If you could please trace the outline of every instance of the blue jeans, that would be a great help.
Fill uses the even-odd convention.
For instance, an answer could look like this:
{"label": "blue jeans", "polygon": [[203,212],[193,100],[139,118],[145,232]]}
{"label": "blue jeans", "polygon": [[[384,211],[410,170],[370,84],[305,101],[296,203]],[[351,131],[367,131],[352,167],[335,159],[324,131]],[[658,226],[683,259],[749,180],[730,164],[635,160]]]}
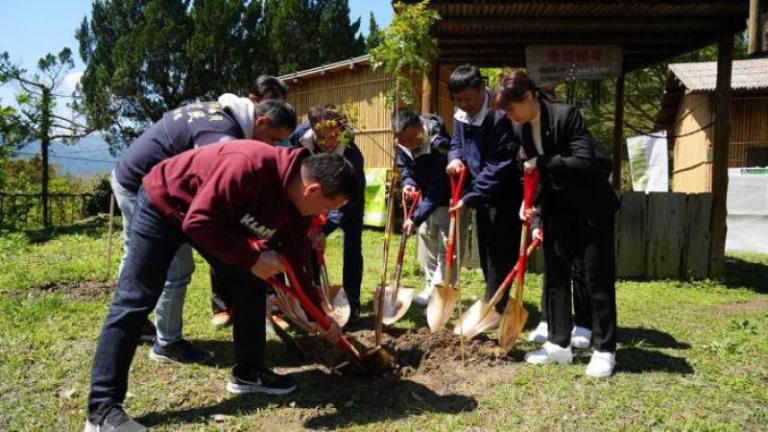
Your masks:
{"label": "blue jeans", "polygon": [[[123,403],[127,390],[129,369],[140,337],[141,327],[161,297],[168,270],[179,248],[190,241],[180,229],[160,215],[148,199],[141,188],[137,195],[134,218],[130,233],[131,245],[118,280],[117,289],[99,337],[93,363],[90,392],[88,398],[88,412],[91,420],[110,405]],[[235,357],[238,367],[262,367],[264,361],[266,292],[264,288],[265,282],[258,279],[248,271],[225,265],[213,257],[204,249],[196,248],[228,286],[232,287],[233,335]]]}
{"label": "blue jeans", "polygon": [[[160,345],[166,346],[182,339],[183,321],[183,311],[187,287],[191,280],[191,276],[194,271],[194,265],[191,247],[186,243],[180,246],[169,268],[162,293],[155,309],[155,323],[157,330],[157,340]],[[136,194],[126,189],[117,182],[113,172],[111,176],[110,183],[118,205],[123,215],[123,227],[124,251],[119,268],[119,274],[122,273],[131,246],[129,234],[134,217],[137,198]]]}

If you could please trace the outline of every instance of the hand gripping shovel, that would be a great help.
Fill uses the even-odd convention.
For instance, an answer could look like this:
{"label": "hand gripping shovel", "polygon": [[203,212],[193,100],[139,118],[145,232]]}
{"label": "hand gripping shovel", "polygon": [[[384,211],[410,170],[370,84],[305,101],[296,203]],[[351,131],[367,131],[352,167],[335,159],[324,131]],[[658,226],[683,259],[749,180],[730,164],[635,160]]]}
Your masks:
{"label": "hand gripping shovel", "polygon": [[[451,286],[452,271],[455,252],[455,243],[457,227],[457,221],[461,210],[457,210],[451,214],[445,259],[444,276],[443,284],[437,286],[427,305],[427,320],[429,327],[432,332],[442,330],[445,326],[458,300],[459,292],[455,287]],[[460,199],[466,178],[467,173],[466,168],[461,170],[457,180],[455,176],[451,176],[451,184],[452,194],[451,207],[455,206]]]}
{"label": "hand gripping shovel", "polygon": [[[462,316],[454,329],[454,335],[463,335],[467,339],[471,339],[492,327],[501,320],[501,315],[496,311],[495,307],[509,288],[517,275],[519,266],[517,263],[507,275],[488,303],[482,298],[476,301]],[[533,251],[539,247],[541,243],[541,239],[534,239],[527,249],[526,254],[529,258]]]}
{"label": "hand gripping shovel", "polygon": [[[522,299],[524,284],[524,277],[527,266],[527,248],[528,236],[530,225],[529,219],[524,222],[522,227],[518,263],[517,282],[514,297],[510,296],[505,309],[502,315],[499,327],[499,346],[504,352],[508,352],[521,333],[528,316],[528,311],[524,308]],[[532,206],[533,196],[538,186],[539,180],[539,173],[535,169],[533,172],[524,174],[524,210],[529,210]]]}
{"label": "hand gripping shovel", "polygon": [[[321,332],[325,333],[331,331],[332,321],[321,309],[316,306],[301,287],[291,265],[282,255],[279,259],[285,270],[290,286],[275,278],[269,278],[268,282],[277,290],[288,293],[298,300],[304,310],[315,322]],[[360,373],[379,374],[390,368],[392,364],[391,356],[379,346],[367,351],[363,355],[341,334],[338,340],[339,346],[351,355],[353,361],[342,364],[336,369]]]}
{"label": "hand gripping shovel", "polygon": [[[382,324],[389,325],[393,324],[405,315],[411,305],[415,292],[413,288],[400,287],[400,283],[408,235],[404,231],[401,236],[392,286],[387,286],[384,295],[384,302],[382,310]],[[404,215],[404,220],[408,220],[412,215],[419,203],[421,196],[419,192],[406,193],[405,190],[402,195],[402,204]],[[373,298],[376,303],[378,298]],[[378,305],[374,305],[378,311]]]}

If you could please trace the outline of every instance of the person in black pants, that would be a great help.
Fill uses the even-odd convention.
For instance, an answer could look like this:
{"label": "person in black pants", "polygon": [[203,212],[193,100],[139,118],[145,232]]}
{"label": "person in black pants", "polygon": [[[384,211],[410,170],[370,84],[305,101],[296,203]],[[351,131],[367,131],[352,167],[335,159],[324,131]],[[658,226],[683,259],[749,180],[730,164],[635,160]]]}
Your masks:
{"label": "person in black pants", "polygon": [[[479,255],[486,286],[484,297],[488,302],[516,261],[520,238],[521,224],[517,216],[517,211],[522,201],[522,190],[519,171],[514,157],[515,151],[511,123],[502,111],[496,111],[490,107],[491,96],[487,89],[485,81],[477,67],[468,64],[456,68],[449,78],[448,87],[457,110],[454,115],[454,128],[446,171],[449,176],[457,176],[463,167],[469,170],[468,185],[460,201],[449,211],[454,211],[466,205],[475,208]],[[496,325],[507,303],[508,292],[496,305]]]}
{"label": "person in black pants", "polygon": [[363,155],[354,142],[354,131],[347,123],[347,119],[335,105],[327,104],[310,107],[307,121],[299,125],[290,137],[291,145],[309,149],[312,154],[331,153],[341,155],[354,166],[358,180],[356,197],[343,207],[328,213],[326,222],[322,229],[322,234],[316,242],[316,246],[324,249],[324,239],[339,227],[343,232],[343,287],[348,297],[350,305],[350,325],[360,320],[360,296],[363,272],[362,238],[364,210],[365,180]]}
{"label": "person in black pants", "polygon": [[[573,324],[571,308],[571,267],[575,257],[581,258],[584,268],[585,285],[590,299],[593,355],[586,371],[587,375],[600,378],[612,375],[616,362],[615,357],[617,330],[615,294],[615,269],[613,220],[618,201],[603,172],[596,153],[596,143],[589,133],[577,108],[567,104],[554,102],[548,93],[541,91],[524,71],[510,71],[503,77],[494,95],[494,102],[516,124],[521,125],[522,145],[520,155],[524,161],[524,171],[540,170],[541,182],[536,199],[537,207],[541,209],[544,233],[544,251],[546,270],[546,309],[548,328],[548,340],[541,349],[526,354],[526,361],[532,364],[569,363],[573,360],[570,341]],[[534,215],[529,211],[522,218],[530,218]]]}
{"label": "person in black pants", "polygon": [[[232,290],[233,334],[235,361],[226,389],[232,393],[287,394],[296,388],[293,377],[274,373],[265,365],[265,280],[284,270],[279,253],[296,265],[299,280],[304,284],[313,277],[307,260],[309,217],[343,206],[354,194],[357,180],[350,164],[338,155],[310,155],[303,149],[276,148],[264,142],[239,140],[205,146],[185,152],[159,163],[144,177],[138,193],[135,217],[130,234],[132,243],[94,354],[85,431],[147,431],[145,427],[128,416],[121,407],[127,392],[130,366],[138,344],[142,324],[160,297],[168,269],[179,247],[189,242],[214,268]],[[336,342],[342,331],[333,323],[324,336]]]}

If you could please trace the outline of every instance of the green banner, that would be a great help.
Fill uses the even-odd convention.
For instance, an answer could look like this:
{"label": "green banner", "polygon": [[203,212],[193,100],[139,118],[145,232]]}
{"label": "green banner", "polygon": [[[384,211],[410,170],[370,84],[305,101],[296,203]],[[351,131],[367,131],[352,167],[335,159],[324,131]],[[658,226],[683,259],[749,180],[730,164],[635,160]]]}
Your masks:
{"label": "green banner", "polygon": [[386,202],[387,168],[365,168],[366,182],[364,216],[364,225],[374,227],[384,227],[386,223]]}

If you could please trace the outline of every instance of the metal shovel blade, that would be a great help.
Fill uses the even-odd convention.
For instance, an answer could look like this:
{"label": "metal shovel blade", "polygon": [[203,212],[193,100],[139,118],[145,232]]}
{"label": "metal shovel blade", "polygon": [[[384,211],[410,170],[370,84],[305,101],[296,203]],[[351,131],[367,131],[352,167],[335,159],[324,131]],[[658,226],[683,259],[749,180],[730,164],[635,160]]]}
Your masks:
{"label": "metal shovel blade", "polygon": [[[412,288],[401,287],[397,290],[392,286],[385,287],[382,324],[386,325],[390,325],[395,323],[405,315],[410,307],[416,290]],[[394,298],[396,292],[397,291],[396,298]]]}
{"label": "metal shovel blade", "polygon": [[501,315],[495,309],[493,304],[484,301],[480,299],[473,304],[462,316],[454,328],[453,334],[462,336],[466,339],[471,339],[480,334],[498,325]]}
{"label": "metal shovel blade", "polygon": [[359,359],[353,359],[337,365],[334,369],[340,373],[344,374],[361,375],[366,376],[375,375],[379,375],[393,368],[393,357],[385,350],[381,346],[377,346],[362,354]]}
{"label": "metal shovel blade", "polygon": [[331,285],[328,292],[331,303],[332,309],[328,315],[341,327],[345,326],[349,320],[351,312],[351,309],[348,298],[344,289],[338,285]]}
{"label": "metal shovel blade", "polygon": [[502,315],[499,327],[499,345],[505,352],[509,351],[522,332],[523,328],[528,316],[528,312],[524,307],[521,302],[510,302]]}
{"label": "metal shovel blade", "polygon": [[445,326],[451,315],[458,301],[459,295],[459,291],[449,286],[441,285],[436,285],[435,291],[431,297],[427,306],[427,320],[429,327],[432,332],[436,332],[442,330]]}

